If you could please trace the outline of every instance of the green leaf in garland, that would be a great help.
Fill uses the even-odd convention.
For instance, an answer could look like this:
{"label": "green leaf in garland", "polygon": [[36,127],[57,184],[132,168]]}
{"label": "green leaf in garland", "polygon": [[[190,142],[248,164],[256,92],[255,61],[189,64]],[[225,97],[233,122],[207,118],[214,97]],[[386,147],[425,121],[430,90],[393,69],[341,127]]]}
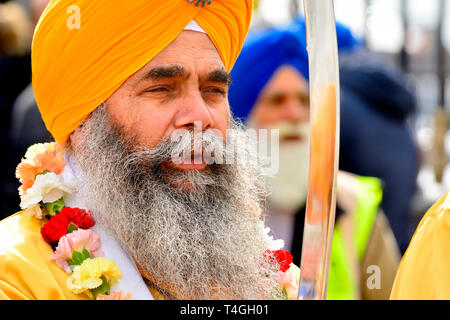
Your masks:
{"label": "green leaf in garland", "polygon": [[67,234],[72,233],[74,231],[78,230],[78,227],[72,223],[69,223],[67,230]]}
{"label": "green leaf in garland", "polygon": [[77,251],[74,251],[72,254],[72,258],[68,260],[69,265],[73,266],[77,265],[81,265],[83,261],[89,258],[91,258],[89,251],[85,249],[84,248],[81,252]]}
{"label": "green leaf in garland", "polygon": [[105,276],[101,276],[102,284],[98,287],[94,289],[91,290],[92,295],[93,294],[95,300],[97,297],[97,295],[102,294],[109,295],[110,293],[110,286]]}
{"label": "green leaf in garland", "polygon": [[280,286],[280,287],[273,289],[271,293],[273,299],[280,300],[288,300],[288,294],[285,288]]}
{"label": "green leaf in garland", "polygon": [[284,300],[288,300],[288,294],[286,290],[287,289],[283,287],[282,294],[283,301]]}
{"label": "green leaf in garland", "polygon": [[34,176],[34,180],[36,180],[36,177],[39,175],[43,175],[52,171],[46,170],[43,171],[38,173]]}
{"label": "green leaf in garland", "polygon": [[51,203],[45,203],[44,206],[47,211],[51,216],[55,216],[57,214],[65,207],[65,203],[63,198],[60,198],[60,199]]}

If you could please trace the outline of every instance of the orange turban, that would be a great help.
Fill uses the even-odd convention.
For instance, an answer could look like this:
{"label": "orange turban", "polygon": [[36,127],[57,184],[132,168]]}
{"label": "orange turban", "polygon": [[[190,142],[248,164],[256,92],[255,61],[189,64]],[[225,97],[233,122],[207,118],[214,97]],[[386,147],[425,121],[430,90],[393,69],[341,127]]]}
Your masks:
{"label": "orange turban", "polygon": [[[97,107],[111,96],[122,84],[128,78],[144,66],[175,39],[191,20],[195,20],[208,35],[218,51],[226,69],[230,71],[240,52],[250,24],[252,7],[252,0],[212,0],[210,5],[195,6],[196,0],[192,2],[188,0],[129,0],[52,0],[41,17],[35,31],[32,47],[33,86],[37,103],[46,126],[57,142],[64,144],[72,131],[76,129],[88,116]],[[76,23],[77,13],[79,20],[78,29]]]}

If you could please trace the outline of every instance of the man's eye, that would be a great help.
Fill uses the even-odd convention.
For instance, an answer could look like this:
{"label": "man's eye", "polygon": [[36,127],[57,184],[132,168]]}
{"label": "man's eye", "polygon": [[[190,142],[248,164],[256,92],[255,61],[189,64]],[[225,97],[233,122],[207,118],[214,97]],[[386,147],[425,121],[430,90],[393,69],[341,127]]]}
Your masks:
{"label": "man's eye", "polygon": [[170,88],[169,88],[165,86],[159,86],[155,87],[152,87],[147,89],[146,92],[155,93],[165,93],[170,91]]}
{"label": "man's eye", "polygon": [[216,94],[225,95],[226,93],[227,92],[223,89],[218,87],[208,87],[201,90],[205,93]]}
{"label": "man's eye", "polygon": [[279,106],[280,105],[284,104],[286,102],[287,98],[285,95],[276,95],[269,97],[269,102],[273,105]]}
{"label": "man's eye", "polygon": [[310,102],[309,95],[299,94],[298,97],[299,102],[306,107],[309,107]]}

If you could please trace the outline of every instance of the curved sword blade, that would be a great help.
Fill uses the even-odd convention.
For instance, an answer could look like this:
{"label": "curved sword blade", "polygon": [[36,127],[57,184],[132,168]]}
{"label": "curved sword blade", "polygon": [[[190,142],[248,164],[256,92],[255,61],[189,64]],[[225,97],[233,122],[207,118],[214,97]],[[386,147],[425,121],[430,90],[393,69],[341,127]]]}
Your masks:
{"label": "curved sword blade", "polygon": [[332,239],[334,226],[336,195],[336,179],[338,167],[339,133],[339,77],[337,44],[333,4],[333,0],[304,0],[309,61],[311,105],[310,114],[310,157],[308,191],[301,262],[301,273],[299,289],[299,299],[325,299],[327,285]]}

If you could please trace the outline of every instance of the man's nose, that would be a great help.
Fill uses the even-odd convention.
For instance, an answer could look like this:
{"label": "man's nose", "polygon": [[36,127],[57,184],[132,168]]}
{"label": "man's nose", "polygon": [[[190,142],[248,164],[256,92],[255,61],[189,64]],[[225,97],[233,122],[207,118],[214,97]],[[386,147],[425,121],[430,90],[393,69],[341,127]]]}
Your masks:
{"label": "man's nose", "polygon": [[297,101],[289,100],[286,104],[284,108],[284,116],[285,120],[295,122],[304,122],[309,121],[309,110],[303,105]]}
{"label": "man's nose", "polygon": [[185,95],[179,102],[180,106],[178,111],[175,117],[175,128],[180,129],[188,129],[193,130],[195,125],[199,130],[201,125],[201,131],[214,127],[214,122],[210,112],[209,107],[202,97],[200,92],[192,92]]}

